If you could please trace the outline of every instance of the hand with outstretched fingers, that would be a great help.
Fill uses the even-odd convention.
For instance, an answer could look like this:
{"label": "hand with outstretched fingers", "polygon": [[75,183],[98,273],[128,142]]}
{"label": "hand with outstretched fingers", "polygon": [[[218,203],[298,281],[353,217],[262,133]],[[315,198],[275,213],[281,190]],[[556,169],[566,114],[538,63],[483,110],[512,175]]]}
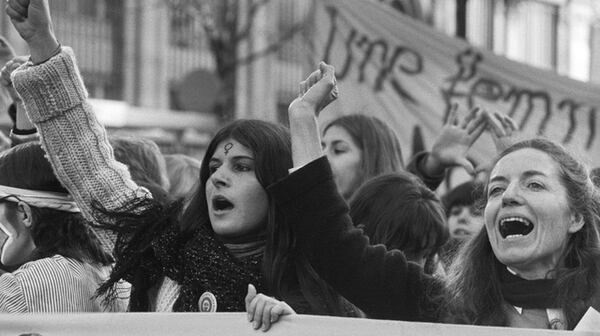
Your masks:
{"label": "hand with outstretched fingers", "polygon": [[315,115],[318,115],[321,111],[324,108],[337,98],[339,94],[335,77],[335,71],[334,67],[323,62],[321,62],[318,69],[309,75],[306,80],[299,83],[299,97],[292,102],[290,106],[290,110],[300,107],[313,110]]}
{"label": "hand with outstretched fingers", "polygon": [[439,135],[435,141],[430,154],[427,158],[425,165],[426,173],[430,175],[439,175],[447,168],[455,166],[463,166],[469,174],[474,174],[475,171],[472,163],[467,159],[466,155],[468,151],[485,130],[487,126],[487,118],[484,111],[477,107],[471,109],[470,113],[461,120],[458,115],[458,104],[454,103],[452,107],[448,118]]}
{"label": "hand with outstretched fingers", "polygon": [[519,128],[515,121],[510,117],[499,112],[486,114],[488,121],[488,130],[495,144],[497,155],[518,141],[517,137]]}
{"label": "hand with outstretched fingers", "polygon": [[10,18],[13,25],[19,34],[28,44],[31,54],[31,60],[35,63],[41,62],[49,58],[58,48],[59,44],[54,35],[49,7],[48,0],[6,0],[6,13]]}
{"label": "hand with outstretched fingers", "polygon": [[248,321],[251,322],[254,329],[262,328],[263,331],[267,331],[270,329],[271,325],[277,322],[281,316],[296,314],[294,310],[286,303],[265,295],[263,294],[257,294],[256,288],[252,284],[248,284],[248,292],[245,301]]}
{"label": "hand with outstretched fingers", "polygon": [[[518,141],[519,131],[518,126],[514,120],[508,116],[498,112],[494,112],[492,113],[486,113],[487,125],[487,130],[490,134],[495,146],[496,155],[500,154],[506,149]],[[482,181],[486,179],[488,174],[492,167],[494,161],[488,161],[480,163],[476,168],[477,173],[476,176],[479,176]]]}

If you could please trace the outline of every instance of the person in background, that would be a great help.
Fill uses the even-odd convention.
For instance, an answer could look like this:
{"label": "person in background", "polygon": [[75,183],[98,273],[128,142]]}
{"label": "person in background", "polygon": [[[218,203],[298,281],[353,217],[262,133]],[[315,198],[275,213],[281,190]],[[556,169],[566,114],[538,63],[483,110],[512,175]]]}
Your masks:
{"label": "person in background", "polygon": [[437,252],[448,240],[449,234],[444,211],[440,199],[415,176],[407,172],[400,172],[393,174],[387,174],[376,177],[368,181],[359,188],[349,202],[350,216],[354,224],[364,232],[371,244],[384,244],[389,250],[396,249],[403,251],[408,260],[415,262],[425,268],[425,273],[432,274],[437,270]]}
{"label": "person in background", "polygon": [[178,198],[187,196],[192,191],[200,173],[201,163],[199,160],[184,154],[168,154],[164,156],[166,163],[166,168],[170,183],[169,193],[171,197]]}
{"label": "person in background", "polygon": [[477,234],[483,227],[483,218],[479,202],[482,196],[483,186],[480,185],[473,181],[467,181],[453,188],[442,197],[442,201],[444,205],[447,217],[450,234],[451,238],[463,238]]}
{"label": "person in background", "polygon": [[[478,138],[482,132],[480,126],[485,122],[484,115],[475,108],[470,113],[465,122],[473,121],[470,129],[463,128],[456,125],[445,124],[434,142],[431,152],[422,152],[415,155],[405,168],[403,164],[401,148],[396,134],[387,124],[374,117],[362,115],[347,115],[335,119],[324,128],[322,139],[322,147],[331,165],[338,188],[342,196],[348,201],[359,187],[369,179],[382,174],[399,172],[405,170],[417,176],[432,190],[436,190],[445,177],[445,169],[457,165],[462,166],[470,173],[474,173],[474,168],[471,162],[463,157],[459,162],[453,159],[461,156]],[[458,109],[458,105],[454,104],[452,109]],[[476,128],[479,132],[470,132]]]}
{"label": "person in background", "polygon": [[453,188],[442,197],[442,201],[444,205],[450,235],[450,239],[446,243],[440,250],[440,259],[446,270],[452,262],[459,248],[465,241],[474,236],[484,227],[484,221],[481,206],[481,201],[484,186],[474,180],[470,180],[459,185]]}
{"label": "person in background", "polygon": [[366,180],[381,174],[398,172],[404,170],[401,147],[395,132],[386,124],[376,117],[357,114],[340,117],[334,120],[324,128],[322,141],[324,150],[328,157],[336,176],[336,182],[341,193],[347,200]]}
{"label": "person in background", "polygon": [[[3,245],[0,260],[5,265],[16,267],[14,271],[0,275],[0,313],[43,313],[125,311],[128,302],[120,298],[107,305],[103,302],[103,298],[95,296],[96,289],[108,278],[114,260],[102,247],[73,200],[54,175],[39,143],[31,142],[13,147],[0,154],[0,229],[9,237]],[[126,294],[128,289],[127,284],[119,283],[116,290],[120,294]]]}
{"label": "person in background", "polygon": [[126,165],[133,180],[138,184],[150,190],[155,198],[164,203],[168,203],[170,183],[167,173],[165,159],[156,143],[151,140],[139,137],[111,135],[109,141],[113,149],[116,160]]}

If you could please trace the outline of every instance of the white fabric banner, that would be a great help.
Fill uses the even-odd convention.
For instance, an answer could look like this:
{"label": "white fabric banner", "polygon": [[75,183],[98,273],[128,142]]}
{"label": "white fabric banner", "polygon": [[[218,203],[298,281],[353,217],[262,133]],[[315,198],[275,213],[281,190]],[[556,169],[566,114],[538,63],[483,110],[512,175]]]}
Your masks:
{"label": "white fabric banner", "polygon": [[[231,335],[307,336],[356,335],[408,335],[435,336],[440,335],[455,336],[488,336],[501,335],[540,336],[548,334],[548,330],[502,328],[498,327],[484,327],[377,320],[328,317],[304,315],[287,316],[277,323],[266,333],[252,329],[244,313],[94,313],[81,314],[40,314],[18,315],[0,314],[0,336],[15,336],[23,334],[35,333],[45,336],[80,336],[121,335],[142,336],[165,335],[173,336],[186,335],[208,335],[212,336]],[[590,336],[599,334],[592,332],[552,331],[553,336]]]}
{"label": "white fabric banner", "polygon": [[[335,65],[340,89],[340,99],[320,116],[322,125],[341,114],[362,113],[376,116],[389,123],[395,130],[400,138],[405,157],[409,155],[415,126],[419,126],[429,148],[440,129],[452,103],[459,102],[465,114],[469,107],[477,106],[505,113],[513,117],[520,126],[524,137],[545,136],[564,145],[593,167],[600,167],[600,87],[560,76],[553,72],[525,65],[474,47],[462,40],[450,37],[379,2],[359,0],[322,0],[317,2],[314,25],[315,29],[315,57]],[[495,153],[491,138],[486,134],[473,148],[472,157],[479,160],[489,160]]]}

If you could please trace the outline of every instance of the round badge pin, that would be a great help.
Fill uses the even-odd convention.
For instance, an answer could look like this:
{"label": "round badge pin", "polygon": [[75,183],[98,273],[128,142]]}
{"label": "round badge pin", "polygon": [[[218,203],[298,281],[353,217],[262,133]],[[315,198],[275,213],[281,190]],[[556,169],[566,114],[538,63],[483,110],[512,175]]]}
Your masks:
{"label": "round badge pin", "polygon": [[198,303],[200,313],[201,312],[216,312],[217,310],[217,301],[215,295],[210,292],[204,292],[200,297]]}
{"label": "round badge pin", "polygon": [[563,321],[557,318],[555,318],[549,323],[550,325],[550,329],[557,330],[566,330],[565,325]]}

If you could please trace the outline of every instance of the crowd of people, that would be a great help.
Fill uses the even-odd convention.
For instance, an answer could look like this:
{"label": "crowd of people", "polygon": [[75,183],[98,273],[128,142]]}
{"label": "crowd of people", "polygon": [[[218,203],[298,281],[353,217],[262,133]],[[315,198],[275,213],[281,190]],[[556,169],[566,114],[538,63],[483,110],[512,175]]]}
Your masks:
{"label": "crowd of people", "polygon": [[[509,117],[475,108],[464,114],[455,104],[430,151],[416,154],[404,165],[400,141],[383,121],[367,115],[347,115],[334,120],[320,130],[316,116],[339,95],[333,66],[323,63],[299,85],[299,97],[289,104],[289,128],[262,120],[237,120],[221,128],[212,138],[201,161],[182,155],[162,155],[156,144],[144,139],[110,136],[94,116],[72,49],[59,44],[53,32],[47,0],[7,1],[6,12],[31,51],[30,58],[15,57],[2,68],[0,82],[12,94],[14,122],[9,148],[0,153],[0,228],[8,237],[1,252],[0,313],[141,311],[150,312],[246,312],[253,328],[267,330],[284,315],[299,314],[551,329],[573,329],[589,307],[600,309],[600,192],[587,168],[557,143],[537,138],[511,142],[517,127]],[[477,170],[466,154],[485,131],[495,139],[498,155],[484,174],[439,196],[436,192],[450,167],[460,166],[473,175]]]}

